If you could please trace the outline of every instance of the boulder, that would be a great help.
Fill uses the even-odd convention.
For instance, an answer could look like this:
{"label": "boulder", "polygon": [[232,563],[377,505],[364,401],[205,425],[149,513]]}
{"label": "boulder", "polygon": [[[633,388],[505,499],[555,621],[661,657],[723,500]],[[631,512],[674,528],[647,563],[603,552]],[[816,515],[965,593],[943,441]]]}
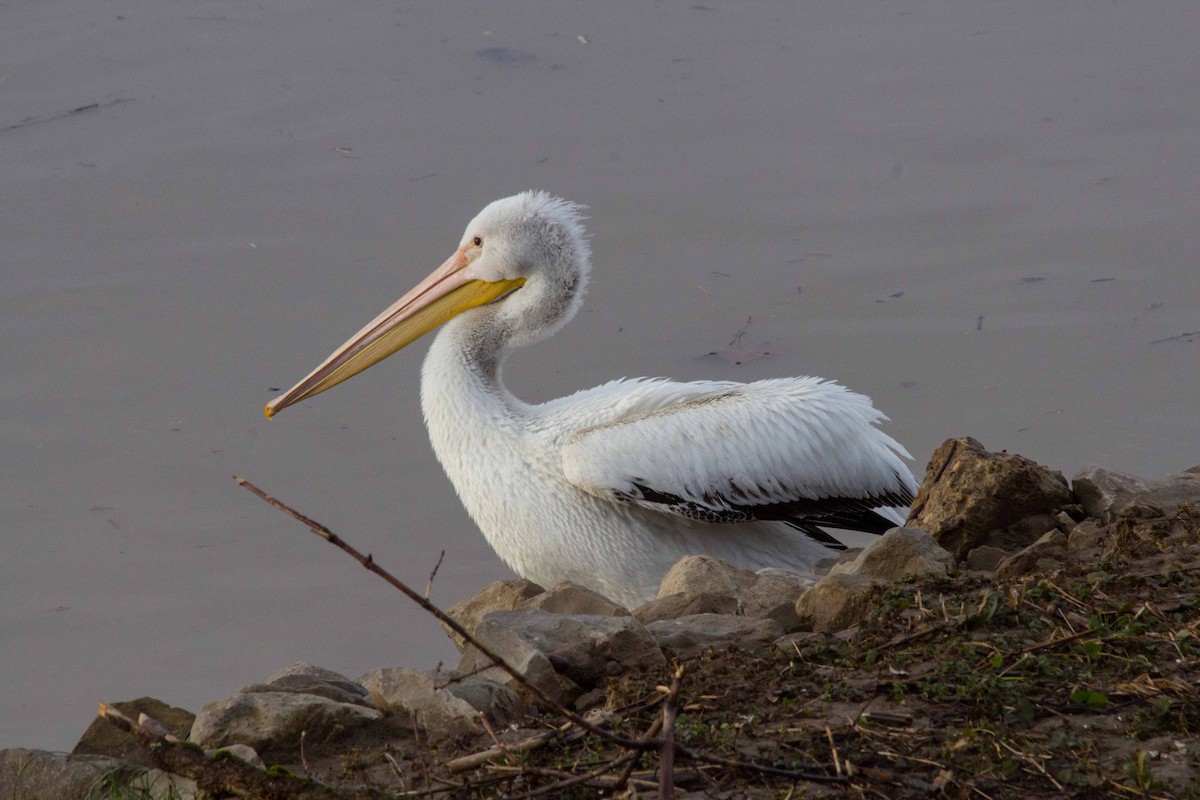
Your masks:
{"label": "boulder", "polygon": [[779,624],[785,632],[795,631],[800,623],[795,611],[795,605],[800,595],[816,583],[817,577],[779,568],[765,568],[757,571],[755,581],[738,594],[739,612],[748,618],[773,620]]}
{"label": "boulder", "polygon": [[443,689],[470,704],[477,711],[483,713],[494,725],[503,726],[520,719],[524,712],[524,706],[519,695],[510,688],[500,683],[477,676],[461,677],[454,669],[442,672]]}
{"label": "boulder", "polygon": [[1092,562],[1099,558],[1102,553],[1112,540],[1113,532],[1111,526],[1100,526],[1094,519],[1088,519],[1077,524],[1070,530],[1067,540],[1067,551],[1074,560],[1085,562]]}
{"label": "boulder", "polygon": [[30,749],[16,748],[0,750],[0,797],[27,800],[56,800],[85,797],[97,787],[101,786],[108,775],[128,775],[133,768],[116,759],[86,755],[70,755]]}
{"label": "boulder", "polygon": [[293,756],[298,754],[301,734],[305,732],[307,741],[317,743],[333,740],[353,730],[373,724],[383,716],[379,711],[356,703],[342,703],[315,695],[286,692],[248,692],[226,699],[206,703],[197,715],[189,737],[191,741],[207,749],[226,747],[235,744],[247,744],[270,761],[279,756]]}
{"label": "boulder", "polygon": [[773,619],[790,631],[797,623],[794,611],[795,601],[801,593],[815,582],[814,576],[781,569],[767,568],[756,573],[713,557],[703,556],[688,556],[676,563],[661,582],[658,599],[639,609],[638,616],[644,621],[675,618],[701,613],[740,613],[748,617]]}
{"label": "boulder", "polygon": [[[500,611],[489,614],[476,628],[474,636],[529,680],[559,702],[568,703],[609,676],[619,674],[629,667],[665,665],[665,658],[644,626],[631,616],[560,615],[537,610],[533,611]],[[477,673],[482,677],[503,683],[519,691],[510,675],[499,668],[489,666],[489,660],[473,646],[468,646],[457,669],[464,673]]]}
{"label": "boulder", "polygon": [[817,582],[814,586],[801,595],[796,604],[796,612],[802,627],[820,633],[837,632],[858,624],[874,607],[872,600],[878,589],[889,585],[888,581],[865,575],[838,573],[832,573]]}
{"label": "boulder", "polygon": [[24,800],[63,800],[67,798],[108,797],[136,797],[148,800],[195,800],[197,795],[195,783],[190,780],[104,756],[56,753],[40,750],[15,748],[0,751],[0,797]]}
{"label": "boulder", "polygon": [[[497,581],[487,586],[475,595],[450,607],[446,613],[468,631],[473,633],[476,627],[488,613],[495,611],[507,611],[515,609],[522,602],[545,591],[540,585],[524,579]],[[466,647],[465,640],[443,623],[443,627],[461,651]]]}
{"label": "boulder", "polygon": [[755,582],[756,576],[754,572],[713,557],[696,555],[683,557],[668,571],[661,582],[658,594],[659,598],[675,594],[697,595],[704,593],[714,593],[737,597],[741,589],[747,588]]}
{"label": "boulder", "polygon": [[750,650],[758,649],[773,642],[784,634],[782,626],[773,619],[753,619],[742,616],[715,614],[697,614],[673,619],[665,619],[650,623],[647,627],[660,647],[674,658],[686,658],[711,648],[722,649],[733,647]]}
{"label": "boulder", "polygon": [[1004,559],[1010,555],[1007,551],[988,545],[982,545],[973,549],[967,553],[966,562],[967,568],[971,570],[990,572],[994,571]]}
{"label": "boulder", "polygon": [[1061,569],[1068,556],[1067,551],[1068,537],[1058,529],[1047,533],[1036,542],[1003,560],[996,568],[993,574],[994,579],[998,581],[1006,581],[1037,573],[1049,573]]}
{"label": "boulder", "polygon": [[[133,735],[118,728],[98,715],[88,727],[72,751],[73,755],[96,755],[117,758],[129,763],[152,768],[156,764]],[[134,720],[144,713],[159,722],[172,734],[181,739],[186,739],[196,716],[185,709],[173,707],[154,698],[143,697],[132,700],[109,703],[111,707]]]}
{"label": "boulder", "polygon": [[689,594],[681,592],[657,598],[637,608],[632,615],[645,625],[663,619],[673,619],[685,616],[705,613],[732,614],[737,611],[739,603],[735,597],[713,592],[705,592],[698,594]]}
{"label": "boulder", "polygon": [[298,662],[273,674],[262,683],[249,685],[240,689],[238,693],[267,692],[286,692],[318,696],[338,702],[355,703],[371,706],[367,690],[362,686],[337,672],[303,662]]}
{"label": "boulder", "polygon": [[[932,456],[922,485],[909,516],[908,526],[928,531],[939,544],[951,553],[956,561],[964,559],[970,550],[984,544],[1010,549],[1027,545],[1055,525],[1052,516],[1059,508],[1072,502],[1072,495],[1063,476],[1019,455],[989,452],[976,440],[965,437],[946,441]],[[1050,527],[1042,527],[1048,515]],[[1033,522],[1021,523],[1028,517],[1034,517]]]}
{"label": "boulder", "polygon": [[1077,474],[1072,482],[1072,488],[1088,515],[1097,519],[1103,524],[1111,523],[1130,506],[1138,502],[1157,507],[1170,514],[1183,504],[1200,506],[1200,465],[1153,481],[1124,473],[1092,466]]}
{"label": "boulder", "polygon": [[568,582],[560,582],[549,589],[521,601],[516,606],[516,610],[534,610],[538,609],[559,614],[576,614],[610,616],[630,616],[629,611],[608,598],[590,589]]}
{"label": "boulder", "polygon": [[484,732],[478,720],[479,711],[467,701],[444,689],[438,688],[431,673],[411,669],[393,668],[382,668],[364,675],[360,681],[368,691],[375,706],[387,716],[398,715],[407,719],[413,727],[419,729],[424,740],[435,743]]}
{"label": "boulder", "polygon": [[893,582],[929,575],[943,575],[955,567],[955,558],[934,540],[930,534],[923,530],[905,527],[891,529],[869,545],[854,559],[836,564],[831,569],[830,574],[842,574],[863,575]]}

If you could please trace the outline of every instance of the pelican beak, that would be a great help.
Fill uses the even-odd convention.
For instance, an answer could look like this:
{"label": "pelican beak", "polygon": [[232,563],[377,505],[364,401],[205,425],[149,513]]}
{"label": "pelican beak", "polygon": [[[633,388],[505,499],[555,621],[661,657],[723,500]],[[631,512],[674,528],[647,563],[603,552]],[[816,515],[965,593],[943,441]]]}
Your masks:
{"label": "pelican beak", "polygon": [[466,277],[468,262],[465,245],[432,273],[343,344],[319,366],[292,388],[266,405],[265,412],[268,419],[288,406],[320,393],[352,377],[391,355],[462,312],[497,300],[523,284],[524,278],[492,282]]}

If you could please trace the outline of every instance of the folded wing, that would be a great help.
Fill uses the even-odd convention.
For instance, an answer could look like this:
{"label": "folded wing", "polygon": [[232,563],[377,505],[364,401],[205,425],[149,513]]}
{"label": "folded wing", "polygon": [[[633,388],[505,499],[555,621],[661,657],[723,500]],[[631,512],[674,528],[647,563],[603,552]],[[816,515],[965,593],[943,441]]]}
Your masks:
{"label": "folded wing", "polygon": [[[911,458],[904,448],[876,426],[887,418],[872,406],[870,399],[829,381],[816,378],[788,378],[741,384],[709,384],[710,390],[655,407],[630,411],[616,419],[578,430],[568,438],[561,452],[567,479],[591,494],[697,520],[715,523],[781,519],[825,544],[839,546],[820,526],[881,533],[901,519],[892,508],[910,505],[917,484],[903,459]],[[696,385],[659,383],[664,396],[674,387]]]}

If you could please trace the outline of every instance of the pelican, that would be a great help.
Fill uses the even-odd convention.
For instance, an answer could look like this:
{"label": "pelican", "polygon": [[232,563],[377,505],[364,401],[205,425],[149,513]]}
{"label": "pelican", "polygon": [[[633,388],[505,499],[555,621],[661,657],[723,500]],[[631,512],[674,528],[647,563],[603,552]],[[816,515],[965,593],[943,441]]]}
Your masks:
{"label": "pelican", "polygon": [[593,589],[630,608],[655,598],[663,574],[684,555],[704,553],[752,569],[778,567],[804,571],[844,547],[826,528],[879,533],[904,522],[900,509],[911,504],[916,487],[905,448],[876,426],[886,418],[865,396],[818,377],[796,377],[749,382],[676,382],[665,379],[621,379],[538,405],[520,401],[502,383],[502,366],[510,352],[549,337],[577,314],[590,274],[590,251],[579,206],[541,191],[527,191],[489,204],[471,221],[451,258],[343,344],[298,384],[266,405],[267,417],[354,376],[440,326],[421,369],[421,406],[434,451],[467,511],[498,555],[519,575],[547,587],[564,579]]}

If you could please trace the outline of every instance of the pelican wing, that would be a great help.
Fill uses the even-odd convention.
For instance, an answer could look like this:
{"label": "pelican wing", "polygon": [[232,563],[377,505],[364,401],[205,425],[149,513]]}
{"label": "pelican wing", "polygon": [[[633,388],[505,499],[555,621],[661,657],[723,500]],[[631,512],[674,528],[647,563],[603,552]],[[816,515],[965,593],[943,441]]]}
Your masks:
{"label": "pelican wing", "polygon": [[[703,521],[724,522],[770,519],[788,521],[817,540],[835,542],[815,525],[880,532],[896,524],[896,515],[888,507],[910,505],[917,485],[903,458],[911,458],[901,445],[875,426],[887,418],[873,407],[869,398],[819,378],[789,378],[741,384],[707,384],[707,391],[666,402],[642,403],[617,418],[577,430],[567,439],[561,453],[567,480],[593,495]],[[655,396],[667,398],[674,387],[698,385],[661,382]]]}

